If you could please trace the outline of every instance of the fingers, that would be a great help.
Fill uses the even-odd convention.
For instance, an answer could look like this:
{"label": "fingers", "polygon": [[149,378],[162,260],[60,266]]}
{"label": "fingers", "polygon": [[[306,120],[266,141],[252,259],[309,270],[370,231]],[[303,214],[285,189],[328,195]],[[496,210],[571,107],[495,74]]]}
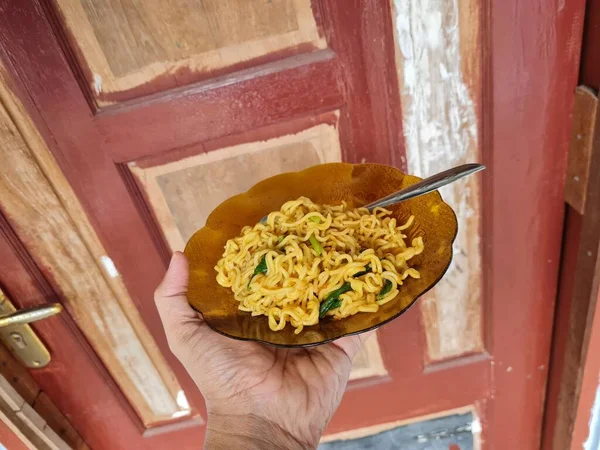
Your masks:
{"label": "fingers", "polygon": [[332,343],[340,348],[352,359],[359,352],[362,347],[363,343],[372,336],[375,332],[375,330],[367,332],[352,336],[348,336],[335,341]]}
{"label": "fingers", "polygon": [[155,291],[155,303],[158,311],[171,349],[176,355],[180,354],[182,349],[193,335],[198,333],[202,320],[196,312],[188,305],[187,293],[189,274],[188,262],[184,254],[180,252],[174,252],[169,267],[161,283]]}

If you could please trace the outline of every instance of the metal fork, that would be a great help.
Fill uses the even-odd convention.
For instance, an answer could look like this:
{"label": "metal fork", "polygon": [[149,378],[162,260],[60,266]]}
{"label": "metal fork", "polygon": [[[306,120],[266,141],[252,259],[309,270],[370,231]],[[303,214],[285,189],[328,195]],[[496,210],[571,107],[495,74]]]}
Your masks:
{"label": "metal fork", "polygon": [[[431,176],[406,188],[393,193],[376,201],[364,206],[370,211],[377,207],[385,207],[394,204],[419,196],[423,195],[438,189],[455,181],[466,176],[470,175],[485,169],[484,165],[474,163],[470,163],[454,167]],[[268,215],[261,219],[261,223],[266,223]]]}

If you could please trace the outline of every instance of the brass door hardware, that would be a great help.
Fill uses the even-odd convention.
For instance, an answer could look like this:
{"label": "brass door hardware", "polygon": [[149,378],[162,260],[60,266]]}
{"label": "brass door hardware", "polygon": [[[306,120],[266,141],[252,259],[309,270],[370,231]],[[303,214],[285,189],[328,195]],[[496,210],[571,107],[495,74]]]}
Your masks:
{"label": "brass door hardware", "polygon": [[57,314],[61,312],[63,308],[60,304],[56,303],[40,306],[18,311],[0,288],[0,339],[25,366],[32,368],[40,368],[45,366],[50,362],[51,358],[49,351],[33,330],[28,324],[29,323],[47,318]]}

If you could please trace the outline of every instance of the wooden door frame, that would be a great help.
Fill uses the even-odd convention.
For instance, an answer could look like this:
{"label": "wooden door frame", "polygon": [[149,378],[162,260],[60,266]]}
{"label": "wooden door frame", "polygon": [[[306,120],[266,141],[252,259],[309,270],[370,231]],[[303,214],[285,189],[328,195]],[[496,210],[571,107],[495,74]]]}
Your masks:
{"label": "wooden door frame", "polygon": [[[484,179],[483,203],[489,206],[484,218],[484,259],[487,263],[484,295],[487,320],[496,324],[486,330],[486,347],[490,355],[475,363],[482,366],[485,379],[468,383],[469,370],[457,371],[462,374],[460,387],[468,390],[468,401],[478,401],[478,406],[491,420],[482,424],[486,440],[503,448],[536,448],[539,441],[541,414],[546,379],[562,227],[565,152],[568,142],[568,118],[575,84],[583,0],[571,1],[561,5],[548,0],[541,9],[518,0],[490,0],[483,9],[484,39],[482,43],[484,88],[482,103],[490,106],[481,123],[484,161],[489,168]],[[43,42],[33,37],[27,43],[18,38],[49,26],[39,13],[45,8],[38,3],[15,4],[8,21],[13,36],[0,36],[7,48],[4,57],[16,65],[35,114],[40,117],[40,99],[55,100],[54,112],[59,113],[57,94],[38,84],[31,60],[49,62],[47,69],[61,76],[74,77],[70,71],[65,72],[62,53],[56,60],[56,42]],[[426,398],[407,385],[393,393],[412,407],[410,414],[426,413],[433,406],[422,404]],[[322,92],[326,107],[335,107],[338,85],[335,79],[323,81],[332,91]],[[388,133],[398,133],[400,127],[390,132],[388,120],[381,130],[383,148],[399,148],[401,140],[395,141]],[[278,105],[265,104],[265,115],[271,123],[283,118]],[[182,118],[181,130],[195,126],[186,119],[194,109],[189,106],[177,109]],[[189,93],[206,99],[205,115],[217,100],[205,91]],[[389,326],[382,331],[392,338],[406,338],[402,328]],[[55,148],[55,139],[44,126],[45,118],[40,120],[45,138]],[[397,101],[381,91],[381,109]],[[140,133],[152,127],[138,110]],[[327,65],[331,62],[326,57],[311,68],[314,76],[320,77],[319,64]],[[167,107],[162,103],[148,105],[156,117]],[[423,387],[429,400],[448,392],[447,388],[429,392]],[[381,398],[389,400],[390,394],[384,383],[376,390]],[[366,153],[370,146],[357,136],[354,143]],[[348,392],[354,403],[362,398],[359,389]],[[127,135],[110,135],[113,140],[123,138],[119,145],[128,146]],[[119,117],[108,113],[102,119],[106,126]],[[65,172],[74,170],[69,161],[58,162]],[[443,382],[442,372],[432,372],[430,378]],[[358,134],[361,124],[345,124],[346,133],[353,126]],[[434,404],[434,408],[458,406],[445,402]],[[518,411],[514,407],[516,398],[525,406]],[[373,2],[375,6],[388,8],[388,2]],[[412,362],[423,363],[417,355],[409,355]],[[389,67],[379,72],[383,78],[389,76]],[[371,80],[370,88],[378,89],[382,86]],[[402,362],[396,362],[396,371],[403,371]],[[391,408],[386,414],[391,417],[398,412]],[[354,418],[354,427],[366,419]],[[85,187],[75,185],[75,191],[84,191]],[[510,246],[506,236],[516,237]],[[490,392],[490,380],[494,380],[494,392]],[[514,33],[515,24],[520,25],[519,33]],[[156,326],[155,317],[146,321]],[[68,140],[67,132],[61,139]],[[517,249],[519,258],[513,258]]]}
{"label": "wooden door frame", "polygon": [[587,0],[585,23],[579,77],[580,86],[577,90],[576,100],[572,115],[573,119],[565,198],[567,203],[566,208],[562,263],[557,304],[544,424],[542,450],[573,450],[581,448],[588,435],[590,414],[598,386],[600,371],[600,311],[597,307],[600,293],[600,116],[598,94],[600,87],[600,58],[597,53],[597,47],[600,36],[600,0]]}
{"label": "wooden door frame", "polygon": [[[559,264],[564,204],[563,190],[570,129],[569,119],[577,77],[583,21],[584,0],[571,1],[561,4],[547,0],[535,9],[529,2],[492,0],[486,16],[488,31],[484,46],[489,63],[484,74],[487,84],[483,102],[493,102],[492,113],[483,120],[483,149],[492,149],[485,161],[489,171],[484,179],[483,205],[491,205],[484,219],[484,260],[487,264],[485,297],[488,317],[493,315],[495,327],[488,331],[488,349],[493,356],[491,371],[494,391],[482,407],[487,409],[493,428],[484,422],[484,439],[492,443],[491,448],[506,449],[539,449]],[[521,24],[520,32],[506,32],[515,29],[513,24]],[[534,328],[538,333],[527,333]]]}

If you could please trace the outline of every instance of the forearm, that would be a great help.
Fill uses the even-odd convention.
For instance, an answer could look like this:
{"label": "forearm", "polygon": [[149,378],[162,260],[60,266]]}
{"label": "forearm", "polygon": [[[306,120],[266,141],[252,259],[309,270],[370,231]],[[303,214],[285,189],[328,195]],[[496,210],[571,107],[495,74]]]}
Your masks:
{"label": "forearm", "polygon": [[302,442],[291,434],[274,423],[253,415],[231,415],[209,414],[207,428],[205,444],[205,450],[228,450],[234,448],[249,450],[279,449],[300,450],[315,450],[319,442]]}

